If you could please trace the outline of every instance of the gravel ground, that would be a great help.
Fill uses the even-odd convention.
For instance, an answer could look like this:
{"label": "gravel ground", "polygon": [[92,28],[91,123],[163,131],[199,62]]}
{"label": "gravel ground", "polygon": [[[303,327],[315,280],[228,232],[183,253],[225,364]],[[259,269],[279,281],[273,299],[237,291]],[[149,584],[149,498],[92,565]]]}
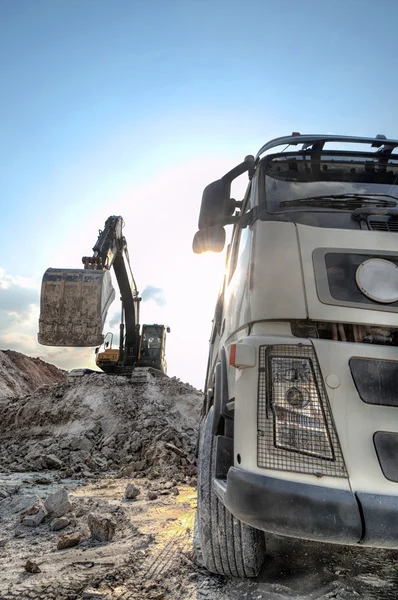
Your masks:
{"label": "gravel ground", "polygon": [[[198,563],[193,547],[193,525],[196,502],[196,489],[187,485],[172,486],[173,481],[142,479],[133,483],[139,488],[139,495],[133,500],[124,499],[125,486],[132,480],[116,478],[105,478],[87,482],[76,480],[57,481],[57,473],[47,473],[40,483],[37,473],[29,473],[22,476],[0,475],[0,490],[8,489],[9,495],[0,501],[0,599],[37,600],[76,600],[82,598],[161,600],[165,598],[172,600],[313,600],[317,599],[340,600],[362,599],[367,600],[394,600],[397,596],[398,574],[396,565],[398,552],[326,545],[274,537],[267,538],[267,561],[257,581],[228,580],[210,575]],[[31,528],[21,525],[19,514],[34,495],[43,499],[60,487],[67,487],[72,507],[67,516],[72,522],[64,531],[52,531],[47,517],[39,527]],[[115,536],[105,543],[91,538],[88,524],[88,515],[93,512],[113,521],[116,526]],[[57,551],[57,540],[65,533],[80,532],[81,540],[77,546]],[[36,562],[42,572],[33,574],[24,571],[27,559]]]}

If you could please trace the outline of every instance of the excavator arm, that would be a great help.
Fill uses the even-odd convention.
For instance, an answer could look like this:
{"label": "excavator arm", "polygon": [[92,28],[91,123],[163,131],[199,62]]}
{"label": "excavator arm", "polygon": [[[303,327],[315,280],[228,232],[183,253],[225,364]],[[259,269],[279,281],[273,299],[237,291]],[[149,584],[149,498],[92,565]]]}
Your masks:
{"label": "excavator arm", "polygon": [[120,292],[122,303],[122,320],[120,336],[120,360],[126,365],[133,365],[137,360],[139,348],[139,307],[140,299],[131,269],[126,241],[122,233],[123,221],[122,216],[111,216],[106,221],[104,229],[100,232],[91,257],[83,257],[84,269],[48,269],[44,275],[42,284],[38,342],[44,345],[57,346],[96,346],[102,344],[104,338],[102,332],[108,309],[115,296],[109,272],[113,266]]}
{"label": "excavator arm", "polygon": [[122,232],[124,224],[122,216],[112,216],[107,219],[103,230],[99,232],[97,241],[93,248],[93,256],[82,258],[85,269],[93,269],[97,268],[109,270],[113,267],[121,295],[122,307],[122,316],[120,328],[120,355],[119,360],[126,365],[134,364],[138,357],[139,341],[139,307],[140,299],[135,280],[132,273],[126,241]]}

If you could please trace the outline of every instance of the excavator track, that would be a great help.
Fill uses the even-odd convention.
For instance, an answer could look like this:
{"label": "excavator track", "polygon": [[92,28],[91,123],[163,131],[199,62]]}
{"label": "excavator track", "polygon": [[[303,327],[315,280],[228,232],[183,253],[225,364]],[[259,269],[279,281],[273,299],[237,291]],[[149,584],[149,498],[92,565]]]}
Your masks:
{"label": "excavator track", "polygon": [[161,371],[152,367],[137,367],[133,368],[128,366],[121,366],[119,367],[115,367],[111,370],[107,371],[107,375],[118,375],[124,376],[129,378],[133,384],[144,384],[149,382],[155,377],[167,377],[167,375]]}

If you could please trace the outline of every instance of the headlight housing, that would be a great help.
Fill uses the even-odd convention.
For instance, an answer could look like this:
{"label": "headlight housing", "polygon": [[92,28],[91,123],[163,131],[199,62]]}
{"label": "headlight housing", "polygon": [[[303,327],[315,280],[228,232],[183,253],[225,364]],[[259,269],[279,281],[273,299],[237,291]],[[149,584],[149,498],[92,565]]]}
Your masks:
{"label": "headlight housing", "polygon": [[258,463],[260,467],[324,475],[347,476],[346,470],[319,367],[312,346],[301,345],[292,345],[264,346],[260,347],[258,413]]}

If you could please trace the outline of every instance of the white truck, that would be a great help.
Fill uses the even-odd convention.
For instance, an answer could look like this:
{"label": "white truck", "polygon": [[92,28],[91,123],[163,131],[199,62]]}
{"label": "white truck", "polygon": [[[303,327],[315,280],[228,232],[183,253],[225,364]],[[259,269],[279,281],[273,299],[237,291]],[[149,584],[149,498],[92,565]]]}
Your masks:
{"label": "white truck", "polygon": [[[197,232],[193,244],[194,252],[222,251],[226,241],[225,225],[234,225],[226,256],[225,274],[216,306],[211,337],[198,449],[199,480],[197,522],[203,559],[210,572],[239,577],[257,576],[265,557],[264,532],[310,540],[398,549],[398,142],[381,135],[371,138],[324,135],[301,135],[297,133],[270,141],[260,151],[204,190]],[[243,201],[231,200],[231,181],[247,171],[250,180]]]}

